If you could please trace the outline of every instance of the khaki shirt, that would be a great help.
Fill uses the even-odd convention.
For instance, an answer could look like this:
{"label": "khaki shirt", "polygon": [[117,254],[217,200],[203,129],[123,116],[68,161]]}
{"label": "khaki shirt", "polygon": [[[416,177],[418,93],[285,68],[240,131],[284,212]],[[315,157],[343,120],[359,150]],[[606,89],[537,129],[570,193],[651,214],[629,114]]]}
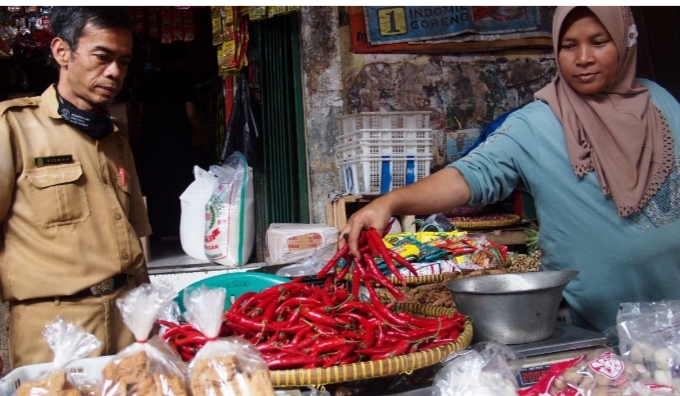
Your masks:
{"label": "khaki shirt", "polygon": [[[72,295],[119,273],[134,275],[142,273],[146,267],[139,238],[149,235],[151,231],[129,143],[115,128],[114,133],[101,141],[97,141],[66,123],[59,114],[55,87],[51,86],[39,97],[17,99],[0,103],[0,243],[0,290],[3,301]],[[72,160],[61,158],[63,163],[58,163],[60,156],[72,156]]]}

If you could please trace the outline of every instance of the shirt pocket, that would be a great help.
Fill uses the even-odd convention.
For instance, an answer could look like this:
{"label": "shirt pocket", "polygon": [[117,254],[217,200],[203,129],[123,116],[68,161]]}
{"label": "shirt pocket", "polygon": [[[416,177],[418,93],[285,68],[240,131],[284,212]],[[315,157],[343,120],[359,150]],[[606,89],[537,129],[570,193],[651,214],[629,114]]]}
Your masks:
{"label": "shirt pocket", "polygon": [[[130,209],[131,195],[129,185],[129,173],[122,174],[120,170],[117,176],[117,196],[125,214],[129,214]],[[124,169],[123,167],[118,169]],[[128,172],[123,170],[122,172]]]}
{"label": "shirt pocket", "polygon": [[30,198],[37,223],[44,228],[83,222],[90,216],[90,210],[85,190],[83,173],[80,161],[72,164],[58,165],[31,169],[26,172],[29,183]]}

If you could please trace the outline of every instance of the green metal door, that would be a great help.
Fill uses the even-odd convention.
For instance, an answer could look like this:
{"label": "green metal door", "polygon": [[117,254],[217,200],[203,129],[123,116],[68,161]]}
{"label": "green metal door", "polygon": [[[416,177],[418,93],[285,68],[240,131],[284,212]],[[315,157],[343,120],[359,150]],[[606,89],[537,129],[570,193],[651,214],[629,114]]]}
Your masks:
{"label": "green metal door", "polygon": [[255,68],[262,98],[260,149],[259,161],[254,170],[256,217],[256,257],[250,260],[264,261],[266,253],[265,236],[266,230],[270,223],[309,223],[309,217],[307,157],[306,149],[302,92],[299,12],[294,12],[286,15],[262,20],[251,24],[250,58],[259,66]]}

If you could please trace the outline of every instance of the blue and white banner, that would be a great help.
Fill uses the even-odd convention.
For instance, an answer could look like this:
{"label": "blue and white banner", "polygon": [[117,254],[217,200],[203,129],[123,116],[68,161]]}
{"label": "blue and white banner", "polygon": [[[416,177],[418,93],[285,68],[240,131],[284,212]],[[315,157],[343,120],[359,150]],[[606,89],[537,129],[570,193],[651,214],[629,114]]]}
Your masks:
{"label": "blue and white banner", "polygon": [[502,7],[480,6],[366,6],[364,12],[369,43],[373,45],[430,40],[440,40],[444,38],[465,34],[491,35],[496,34],[506,34],[539,30],[541,26],[539,7],[535,6],[506,6]]}

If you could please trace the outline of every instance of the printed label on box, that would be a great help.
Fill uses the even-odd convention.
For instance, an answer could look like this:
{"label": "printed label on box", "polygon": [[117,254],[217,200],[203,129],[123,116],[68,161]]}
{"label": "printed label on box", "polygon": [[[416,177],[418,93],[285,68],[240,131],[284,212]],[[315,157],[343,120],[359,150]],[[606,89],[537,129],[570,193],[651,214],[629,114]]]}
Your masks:
{"label": "printed label on box", "polygon": [[297,235],[287,239],[287,247],[289,251],[294,251],[315,249],[323,244],[323,237],[318,233],[311,233],[307,234]]}

